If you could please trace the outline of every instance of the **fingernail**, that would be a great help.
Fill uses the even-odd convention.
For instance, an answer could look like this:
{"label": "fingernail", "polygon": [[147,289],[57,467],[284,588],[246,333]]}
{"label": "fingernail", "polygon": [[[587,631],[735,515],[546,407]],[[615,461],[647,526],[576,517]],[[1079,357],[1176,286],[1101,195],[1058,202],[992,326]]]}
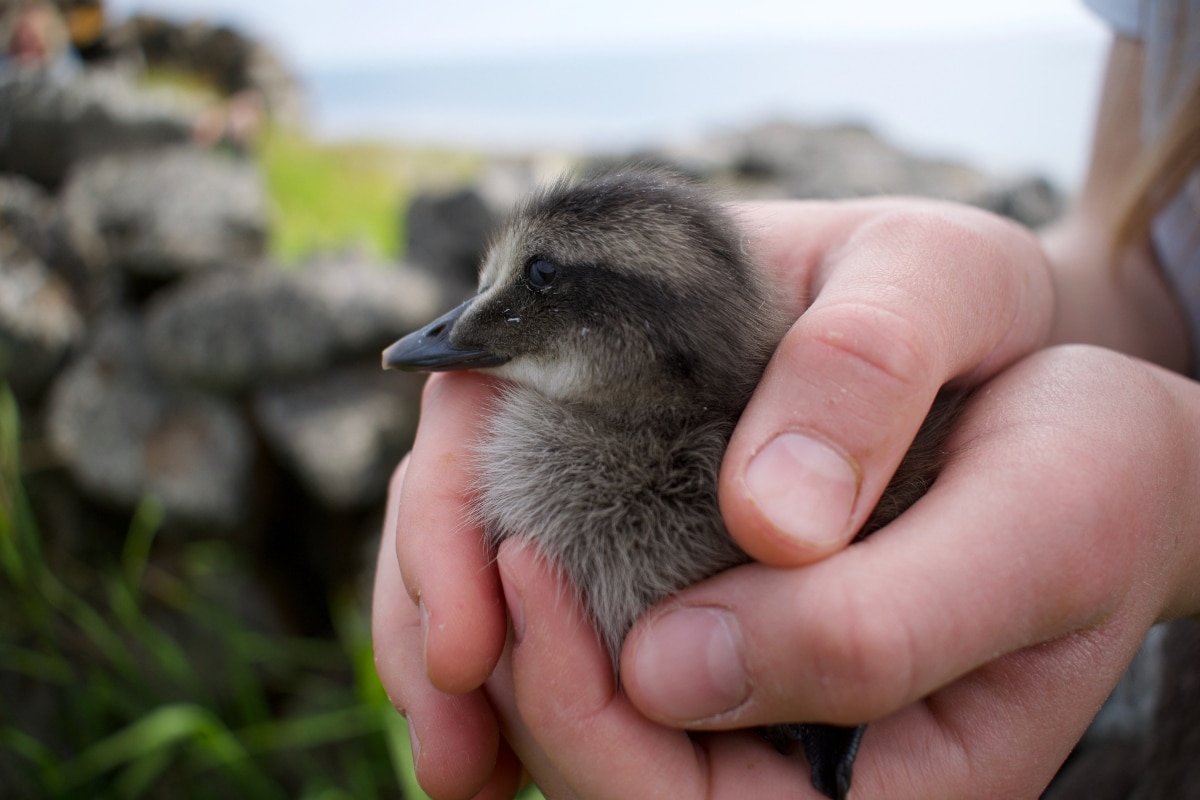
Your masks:
{"label": "fingernail", "polygon": [[749,689],[741,652],[741,634],[736,618],[725,610],[714,608],[688,608],[666,613],[652,622],[649,630],[640,636],[632,665],[641,694],[650,700],[662,715],[682,722],[698,721],[737,707],[748,697]]}
{"label": "fingernail", "polygon": [[414,767],[419,761],[421,751],[419,738],[416,732],[416,728],[411,719],[406,718],[413,761]]}
{"label": "fingernail", "polygon": [[858,491],[859,473],[842,455],[823,443],[797,433],[783,433],[771,441],[752,459],[745,473],[745,482],[751,497],[768,520],[781,532],[798,542],[823,548],[844,540],[851,511]]}
{"label": "fingernail", "polygon": [[501,569],[505,579],[501,581],[514,636],[518,642],[523,637],[525,621],[525,615],[522,595],[516,587],[514,581],[509,578],[502,565]]}

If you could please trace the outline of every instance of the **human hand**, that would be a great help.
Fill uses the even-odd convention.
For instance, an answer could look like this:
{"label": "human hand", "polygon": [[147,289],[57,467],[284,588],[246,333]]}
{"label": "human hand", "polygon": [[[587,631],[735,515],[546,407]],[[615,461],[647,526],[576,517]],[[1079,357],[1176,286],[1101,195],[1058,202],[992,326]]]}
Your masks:
{"label": "human hand", "polygon": [[1054,321],[1055,299],[1051,267],[1032,233],[1008,221],[966,206],[911,200],[876,200],[847,204],[776,203],[748,206],[742,215],[747,228],[769,233],[758,238],[758,261],[770,268],[797,320],[781,341],[734,433],[723,463],[720,485],[721,512],[736,541],[756,560],[781,567],[810,563],[843,548],[866,521],[912,441],[937,392],[949,381],[962,388],[977,384],[1045,343]]}
{"label": "human hand", "polygon": [[499,561],[515,631],[513,648],[487,685],[507,737],[549,797],[743,797],[812,794],[802,762],[781,758],[745,728],[799,718],[847,724],[872,721],[855,767],[856,797],[1035,797],[1043,790],[1120,676],[1151,623],[1200,610],[1200,512],[1196,507],[1200,430],[1200,384],[1099,348],[1071,347],[1043,350],[979,390],[947,444],[948,463],[930,493],[875,537],[813,565],[788,570],[748,564],[688,589],[646,616],[629,636],[622,658],[623,694],[616,691],[605,657],[555,576],[521,548],[502,548]]}
{"label": "human hand", "polygon": [[[769,563],[795,565],[817,560],[843,547],[869,512],[940,386],[952,377],[965,384],[984,379],[1042,343],[1052,322],[1053,296],[1047,263],[1029,232],[981,211],[925,201],[882,200],[829,204],[799,203],[755,205],[740,212],[760,263],[775,274],[785,306],[797,316],[809,309],[785,338],[733,440],[723,484],[740,479],[727,467],[762,447],[767,430],[757,409],[788,402],[792,420],[819,443],[806,449],[825,465],[842,463],[841,475],[813,475],[812,495],[841,500],[843,513],[823,503],[807,516],[817,523],[789,536],[771,524],[761,503],[730,504],[723,488],[723,508],[734,534],[753,556]],[[476,717],[484,714],[484,697],[475,693],[498,660],[507,624],[498,576],[466,511],[470,480],[467,458],[492,387],[480,376],[448,375],[432,377],[426,391],[421,428],[402,491],[392,493],[399,570],[381,568],[376,603],[376,646],[381,677],[395,699],[407,707],[422,745],[417,773],[428,790],[447,781],[445,796],[456,796],[488,781],[498,745],[478,731],[467,733],[428,691],[460,695]],[[400,615],[411,624],[413,615],[391,608],[404,592],[393,583],[402,571],[408,595],[421,601],[425,619],[417,637],[425,662],[395,654],[395,634],[382,629]],[[427,716],[414,710],[427,702],[432,711]]]}
{"label": "human hand", "polygon": [[[512,797],[520,776],[520,765],[499,736],[496,716],[481,688],[495,666],[505,639],[507,617],[493,556],[485,550],[482,530],[472,522],[466,503],[470,481],[469,458],[485,408],[495,388],[494,382],[474,373],[442,373],[431,376],[423,392],[421,425],[412,453],[401,462],[392,476],[377,568],[372,616],[372,633],[377,673],[391,701],[407,716],[417,778],[424,790],[435,798]],[[427,468],[414,470],[409,465],[415,459]]]}

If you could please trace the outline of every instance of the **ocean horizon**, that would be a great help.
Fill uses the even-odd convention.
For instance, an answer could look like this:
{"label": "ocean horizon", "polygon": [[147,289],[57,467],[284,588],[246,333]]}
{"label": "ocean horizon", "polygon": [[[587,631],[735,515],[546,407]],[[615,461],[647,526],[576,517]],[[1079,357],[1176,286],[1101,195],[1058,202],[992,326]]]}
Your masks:
{"label": "ocean horizon", "polygon": [[315,70],[306,76],[316,132],[331,138],[376,138],[505,152],[552,150],[575,152],[618,152],[741,129],[773,120],[809,124],[861,124],[915,154],[962,161],[1000,174],[1040,174],[1071,191],[1082,178],[1103,69],[1104,38],[1045,35],[1020,38],[982,38],[971,41],[800,42],[612,53],[516,56],[473,59],[428,59]]}

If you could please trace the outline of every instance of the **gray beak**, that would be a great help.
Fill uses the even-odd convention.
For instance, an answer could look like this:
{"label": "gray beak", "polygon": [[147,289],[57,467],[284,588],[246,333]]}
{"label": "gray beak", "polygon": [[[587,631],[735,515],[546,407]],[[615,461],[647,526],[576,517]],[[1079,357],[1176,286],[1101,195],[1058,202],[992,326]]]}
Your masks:
{"label": "gray beak", "polygon": [[498,366],[510,360],[509,356],[495,354],[485,350],[465,349],[457,347],[450,342],[450,334],[456,322],[472,303],[473,298],[435,320],[425,327],[407,335],[386,349],[381,356],[383,369],[398,369],[410,371],[441,371],[462,370]]}

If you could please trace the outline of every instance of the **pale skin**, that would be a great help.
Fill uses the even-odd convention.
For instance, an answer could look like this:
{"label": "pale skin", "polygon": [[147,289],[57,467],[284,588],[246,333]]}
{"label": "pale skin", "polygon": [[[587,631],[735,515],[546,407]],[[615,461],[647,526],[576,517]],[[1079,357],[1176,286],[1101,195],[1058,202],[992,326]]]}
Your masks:
{"label": "pale skin", "polygon": [[[1128,127],[1136,115],[1140,45],[1119,39],[1113,48],[1088,180],[1069,218],[1040,237],[974,209],[910,200],[756,205],[739,209],[762,264],[773,272],[798,320],[781,344],[731,441],[720,480],[721,510],[737,542],[760,562],[718,575],[646,614],[621,651],[622,687],[615,686],[607,658],[556,575],[527,550],[507,545],[494,557],[467,518],[468,453],[494,382],[475,374],[446,374],[429,380],[416,446],[394,476],[378,566],[373,623],[378,674],[410,722],[420,783],[435,799],[512,797],[524,767],[549,797],[814,797],[803,760],[781,757],[746,727],[784,721],[871,722],[854,772],[856,798],[1037,797],[1096,713],[1153,622],[1200,612],[1200,385],[1180,375],[1190,361],[1184,319],[1146,248],[1132,248],[1115,268],[1107,248],[1122,177],[1140,146]],[[846,548],[907,446],[936,390],[946,382],[980,387],[948,441],[949,461],[932,492],[868,541]],[[799,525],[778,504],[817,502],[784,489],[810,485],[825,504]]]}

